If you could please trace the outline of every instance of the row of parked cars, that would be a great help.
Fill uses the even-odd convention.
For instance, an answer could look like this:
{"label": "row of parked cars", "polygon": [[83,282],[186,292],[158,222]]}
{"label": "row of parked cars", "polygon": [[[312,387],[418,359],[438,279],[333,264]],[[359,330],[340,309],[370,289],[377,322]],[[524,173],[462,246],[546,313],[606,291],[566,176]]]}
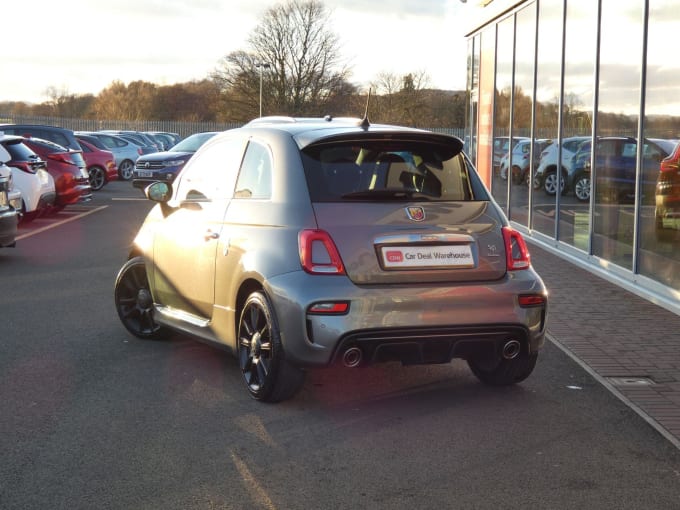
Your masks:
{"label": "row of parked cars", "polygon": [[[561,144],[545,139],[534,141],[534,174],[531,178],[529,170],[531,139],[518,137],[513,140],[512,157],[508,151],[499,161],[499,174],[505,181],[510,175],[514,184],[532,184],[534,189],[543,189],[547,195],[554,196],[559,188],[562,194],[572,191],[578,200],[585,202],[590,201],[590,186],[592,139],[588,136],[575,136],[562,139],[561,147],[561,165],[558,165],[558,152]],[[634,198],[636,181],[637,153],[637,138],[622,136],[597,137],[596,165],[598,169],[598,178],[599,188],[609,201],[630,202]],[[645,138],[643,150],[642,186],[643,196],[651,197],[660,178],[667,180],[668,173],[664,174],[664,160],[677,151],[679,139]],[[562,178],[558,178],[557,168],[561,168]]]}
{"label": "row of parked cars", "polygon": [[93,191],[98,191],[109,182],[117,179],[132,180],[135,166],[140,156],[161,153],[174,147],[181,138],[175,133],[124,131],[107,131],[79,132],[55,126],[16,124],[0,124],[0,247],[14,245],[18,222],[29,222],[38,217],[52,214],[70,205],[91,200]]}

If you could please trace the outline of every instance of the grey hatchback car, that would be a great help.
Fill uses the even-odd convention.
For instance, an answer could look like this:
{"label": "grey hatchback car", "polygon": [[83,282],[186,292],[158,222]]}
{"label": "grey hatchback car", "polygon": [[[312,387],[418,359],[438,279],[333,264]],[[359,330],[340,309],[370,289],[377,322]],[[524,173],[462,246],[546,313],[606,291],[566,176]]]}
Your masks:
{"label": "grey hatchback car", "polygon": [[292,397],[303,385],[305,368],[343,364],[349,368],[391,360],[411,364],[447,363],[462,357],[482,383],[508,385],[522,381],[531,374],[544,341],[548,291],[533,267],[522,235],[512,228],[480,179],[456,137],[398,126],[370,125],[366,119],[326,119],[263,118],[217,135],[202,146],[173,182],[156,182],[144,189],[147,197],[156,202],[137,234],[128,259],[117,275],[114,292],[116,309],[124,327],[138,338],[159,339],[175,331],[224,347],[237,356],[245,385],[254,399],[277,402]]}

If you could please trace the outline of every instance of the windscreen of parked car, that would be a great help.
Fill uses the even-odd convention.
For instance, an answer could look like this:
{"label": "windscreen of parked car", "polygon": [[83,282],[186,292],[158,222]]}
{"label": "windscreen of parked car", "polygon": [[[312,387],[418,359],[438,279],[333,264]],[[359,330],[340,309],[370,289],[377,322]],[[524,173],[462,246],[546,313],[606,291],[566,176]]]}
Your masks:
{"label": "windscreen of parked car", "polygon": [[311,145],[303,150],[302,158],[311,201],[319,202],[353,201],[357,200],[374,201],[400,200],[465,201],[488,200],[488,194],[469,161],[458,148],[436,143],[389,140],[368,140],[360,143],[355,141],[326,144]]}
{"label": "windscreen of parked car", "polygon": [[169,152],[195,152],[208,140],[213,137],[216,133],[209,132],[207,133],[200,133],[192,135],[186,138],[170,149],[169,148]]}

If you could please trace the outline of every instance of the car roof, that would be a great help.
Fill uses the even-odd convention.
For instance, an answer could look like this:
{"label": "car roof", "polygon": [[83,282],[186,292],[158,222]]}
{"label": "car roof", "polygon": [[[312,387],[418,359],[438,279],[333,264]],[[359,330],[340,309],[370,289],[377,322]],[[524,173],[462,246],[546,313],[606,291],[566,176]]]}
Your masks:
{"label": "car roof", "polygon": [[272,132],[285,132],[292,136],[301,149],[321,140],[337,137],[344,137],[355,135],[365,139],[367,134],[378,134],[382,135],[399,133],[420,139],[437,140],[443,143],[453,143],[459,146],[458,151],[462,150],[463,144],[462,140],[454,136],[414,128],[384,124],[370,124],[367,119],[344,117],[335,118],[328,116],[321,118],[297,118],[276,116],[278,117],[263,117],[251,121],[239,129],[244,130],[252,129],[258,131],[266,130]]}
{"label": "car roof", "polygon": [[0,129],[0,142],[14,142],[18,140],[20,141],[24,141],[25,139],[24,137],[16,135],[8,135],[4,134]]}

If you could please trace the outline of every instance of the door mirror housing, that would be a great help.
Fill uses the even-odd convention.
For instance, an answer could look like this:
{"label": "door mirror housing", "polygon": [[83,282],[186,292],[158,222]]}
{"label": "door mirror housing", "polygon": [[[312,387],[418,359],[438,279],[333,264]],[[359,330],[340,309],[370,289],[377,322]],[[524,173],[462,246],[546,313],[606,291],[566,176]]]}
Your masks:
{"label": "door mirror housing", "polygon": [[172,187],[170,183],[161,181],[157,181],[147,186],[144,190],[146,197],[150,200],[161,203],[167,203],[172,196]]}

